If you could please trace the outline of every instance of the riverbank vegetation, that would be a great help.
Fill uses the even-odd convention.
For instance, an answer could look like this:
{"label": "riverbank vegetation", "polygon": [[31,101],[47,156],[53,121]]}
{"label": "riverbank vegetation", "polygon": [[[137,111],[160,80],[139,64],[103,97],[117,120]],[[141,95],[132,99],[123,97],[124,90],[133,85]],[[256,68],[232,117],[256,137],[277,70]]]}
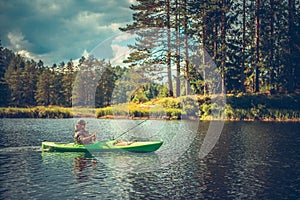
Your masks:
{"label": "riverbank vegetation", "polygon": [[273,96],[273,97],[261,94],[262,95],[242,95],[236,96],[232,95],[228,95],[224,98],[223,96],[214,96],[214,97],[194,95],[195,96],[185,96],[178,98],[170,98],[170,97],[152,100],[141,104],[132,103],[96,109],[96,116],[102,118],[116,118],[120,117],[135,118],[169,119],[189,119],[212,120],[210,119],[219,120],[252,120],[275,121],[300,121],[300,95]]}
{"label": "riverbank vegetation", "polygon": [[70,108],[65,108],[56,106],[52,107],[53,106],[48,107],[40,106],[36,106],[38,107],[26,108],[9,107],[7,108],[0,108],[0,118],[68,118],[73,117],[72,109]]}
{"label": "riverbank vegetation", "polygon": [[40,106],[29,108],[0,108],[0,118],[59,118],[82,117],[95,117],[105,119],[116,119],[120,118],[135,119],[159,119],[170,120],[187,119],[210,120],[248,120],[277,121],[300,121],[300,95],[271,96],[263,95],[241,95],[236,96],[232,95],[222,96],[218,95],[213,97],[198,95],[184,96],[177,98],[166,97],[153,99],[142,103],[133,102],[120,104],[114,106],[110,106],[102,108],[85,108],[79,107],[69,108],[54,106],[45,107]]}

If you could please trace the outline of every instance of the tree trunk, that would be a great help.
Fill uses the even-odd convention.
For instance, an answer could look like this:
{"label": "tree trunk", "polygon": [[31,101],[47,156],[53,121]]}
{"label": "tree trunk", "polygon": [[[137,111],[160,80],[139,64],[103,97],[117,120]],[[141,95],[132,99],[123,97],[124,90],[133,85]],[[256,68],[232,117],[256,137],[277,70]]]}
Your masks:
{"label": "tree trunk", "polygon": [[213,53],[214,51],[213,59],[216,64],[217,59],[217,55],[218,51],[217,53],[218,43],[218,21],[216,12],[214,12],[214,25],[213,38],[214,42],[213,43],[213,50],[214,48]]}
{"label": "tree trunk", "polygon": [[169,96],[172,97],[173,97],[173,87],[172,80],[171,63],[171,37],[170,14],[170,0],[167,0],[166,4],[167,8],[167,49],[167,68],[168,78]]}
{"label": "tree trunk", "polygon": [[260,24],[260,18],[259,14],[260,10],[260,0],[256,0],[256,12],[255,23],[256,27],[255,29],[256,47],[256,60],[255,77],[255,92],[259,92],[260,91],[259,82],[260,68],[259,70],[260,58],[260,36],[259,32]]}
{"label": "tree trunk", "polygon": [[204,10],[202,19],[203,23],[202,28],[202,57],[203,73],[203,77],[204,83],[203,85],[204,95],[207,95],[208,91],[207,83],[206,66],[205,48],[206,40],[206,11]]}
{"label": "tree trunk", "polygon": [[271,89],[273,90],[275,88],[274,83],[274,78],[275,74],[274,72],[275,68],[274,63],[274,45],[275,47],[274,40],[274,23],[275,19],[274,12],[274,0],[270,0],[271,17],[270,20],[270,50],[269,54],[270,60],[269,59],[270,67],[270,81]]}
{"label": "tree trunk", "polygon": [[226,15],[225,17],[226,9],[226,5],[225,0],[222,0],[222,4],[221,27],[221,61],[221,66],[222,80],[222,84],[221,93],[224,94],[226,93],[225,84],[225,79],[226,73],[225,75],[226,59],[226,40],[225,41],[226,33]]}
{"label": "tree trunk", "polygon": [[287,68],[288,72],[288,82],[287,89],[289,93],[293,92],[295,90],[295,86],[296,78],[295,76],[296,68],[294,59],[295,53],[294,35],[296,31],[295,28],[295,0],[289,0],[288,3],[289,6],[288,11],[288,44],[289,42],[288,50],[289,56],[288,54],[289,59]]}
{"label": "tree trunk", "polygon": [[185,81],[186,91],[186,95],[189,95],[190,93],[190,85],[189,80],[190,82],[189,65],[189,60],[188,43],[188,24],[187,7],[187,0],[184,0],[184,15],[185,13],[184,22],[184,45],[185,51],[184,49],[185,55],[185,76],[186,80]]}
{"label": "tree trunk", "polygon": [[242,21],[242,55],[241,78],[241,83],[240,88],[242,92],[243,92],[247,91],[245,89],[245,57],[246,41],[246,0],[243,0],[243,7],[242,16],[243,14]]}
{"label": "tree trunk", "polygon": [[176,49],[176,83],[176,97],[179,97],[180,95],[180,70],[180,40],[179,33],[180,21],[179,17],[180,15],[179,11],[178,0],[176,0],[175,3],[176,8],[175,19],[175,31]]}

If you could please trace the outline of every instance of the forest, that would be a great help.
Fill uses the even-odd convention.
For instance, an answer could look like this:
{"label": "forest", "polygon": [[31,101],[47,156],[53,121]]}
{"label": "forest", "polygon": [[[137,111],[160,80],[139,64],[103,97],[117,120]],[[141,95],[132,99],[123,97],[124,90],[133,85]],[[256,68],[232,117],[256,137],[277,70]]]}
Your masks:
{"label": "forest", "polygon": [[[83,91],[88,94],[93,95],[90,99],[95,99],[94,106],[98,108],[111,106],[112,92],[118,85],[118,80],[131,70],[137,70],[147,77],[155,75],[153,83],[145,85],[132,95],[130,100],[137,101],[140,95],[147,100],[159,97],[178,97],[192,94],[207,95],[207,90],[214,81],[209,79],[209,62],[213,61],[216,66],[216,72],[220,74],[221,80],[217,93],[235,95],[242,94],[257,94],[282,95],[299,93],[300,79],[300,6],[299,0],[237,0],[201,0],[197,1],[185,0],[138,0],[130,8],[133,12],[133,18],[132,23],[119,29],[125,32],[134,32],[136,36],[134,44],[128,44],[131,50],[130,54],[124,62],[127,66],[112,66],[108,60],[97,59],[93,55],[81,58],[76,66],[71,59],[67,62],[45,66],[42,60],[29,60],[0,45],[0,107],[24,107],[56,105],[66,107],[71,107],[78,102],[78,106],[90,105],[89,96],[81,99],[82,93],[74,93],[74,88],[80,86],[75,91]],[[82,85],[74,84],[80,72],[90,73],[88,79],[78,80]],[[91,86],[97,93],[91,94],[87,91]],[[134,89],[135,83],[131,83],[125,87]],[[195,45],[204,51],[200,52],[194,50]],[[195,55],[201,62],[192,62]],[[205,52],[210,55],[210,60],[208,60]]]}

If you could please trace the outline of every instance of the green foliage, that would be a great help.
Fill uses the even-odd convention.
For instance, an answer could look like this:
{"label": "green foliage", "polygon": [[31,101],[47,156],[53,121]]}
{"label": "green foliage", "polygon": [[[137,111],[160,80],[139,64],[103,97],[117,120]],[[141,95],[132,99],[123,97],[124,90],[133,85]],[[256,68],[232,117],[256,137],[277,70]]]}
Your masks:
{"label": "green foliage", "polygon": [[125,104],[121,104],[116,106],[96,109],[96,117],[109,117],[116,118],[120,117],[131,118],[143,118],[166,119],[181,119],[181,115],[182,113],[181,109],[171,108],[164,108],[160,106],[141,106],[138,104],[130,103],[129,105]]}
{"label": "green foliage", "polygon": [[96,109],[96,117],[100,118],[99,117],[107,116],[111,116],[113,115],[113,111],[112,107],[107,107],[103,108],[100,108]]}
{"label": "green foliage", "polygon": [[170,97],[166,98],[158,99],[160,100],[156,101],[156,104],[160,105],[164,108],[180,108],[181,106],[179,99],[174,98]]}
{"label": "green foliage", "polygon": [[179,98],[180,104],[182,108],[183,114],[187,116],[185,117],[197,117],[199,114],[199,104],[197,98],[198,97],[192,96],[183,96]]}
{"label": "green foliage", "polygon": [[277,96],[269,97],[265,95],[240,95],[238,96],[231,96],[227,97],[227,104],[225,110],[225,118],[229,119],[242,120],[248,119],[248,120],[252,119],[257,120],[286,120],[299,119],[300,110],[299,101],[300,95],[295,95]]}
{"label": "green foliage", "polygon": [[170,119],[181,119],[181,113],[182,115],[181,110],[181,109],[168,108],[167,110],[166,108],[166,116]]}
{"label": "green foliage", "polygon": [[[203,120],[217,119],[238,120],[288,120],[299,119],[300,113],[299,105],[297,103],[299,99],[299,95],[292,96],[288,96],[281,98],[272,98],[262,95],[251,96],[247,95],[246,96],[250,98],[245,98],[245,95],[235,96],[230,95],[227,97],[228,101],[226,103],[222,101],[220,96],[213,97],[213,98],[205,96],[188,96],[177,98],[165,98],[153,100],[143,104],[136,104],[132,103],[128,105],[124,104],[116,106],[112,109],[111,107],[100,109],[96,117],[102,117],[108,115],[131,117],[142,117],[162,119],[199,118]],[[277,103],[282,103],[287,101],[290,105],[281,105],[280,109],[275,108]]]}

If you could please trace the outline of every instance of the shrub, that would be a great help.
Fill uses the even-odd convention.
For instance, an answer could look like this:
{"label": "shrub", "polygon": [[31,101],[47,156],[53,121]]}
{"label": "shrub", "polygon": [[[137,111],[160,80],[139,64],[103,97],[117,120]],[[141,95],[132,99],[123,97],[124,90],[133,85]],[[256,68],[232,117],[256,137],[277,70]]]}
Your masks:
{"label": "shrub", "polygon": [[163,98],[157,101],[156,103],[160,105],[165,108],[180,108],[180,103],[179,99],[177,99],[169,97],[170,98]]}
{"label": "shrub", "polygon": [[113,114],[112,109],[112,107],[106,107],[104,108],[100,108],[96,109],[96,117],[101,117],[111,115]]}
{"label": "shrub", "polygon": [[168,108],[170,109],[166,109],[166,117],[170,118],[171,119],[181,119],[181,111],[180,109],[176,109]]}

